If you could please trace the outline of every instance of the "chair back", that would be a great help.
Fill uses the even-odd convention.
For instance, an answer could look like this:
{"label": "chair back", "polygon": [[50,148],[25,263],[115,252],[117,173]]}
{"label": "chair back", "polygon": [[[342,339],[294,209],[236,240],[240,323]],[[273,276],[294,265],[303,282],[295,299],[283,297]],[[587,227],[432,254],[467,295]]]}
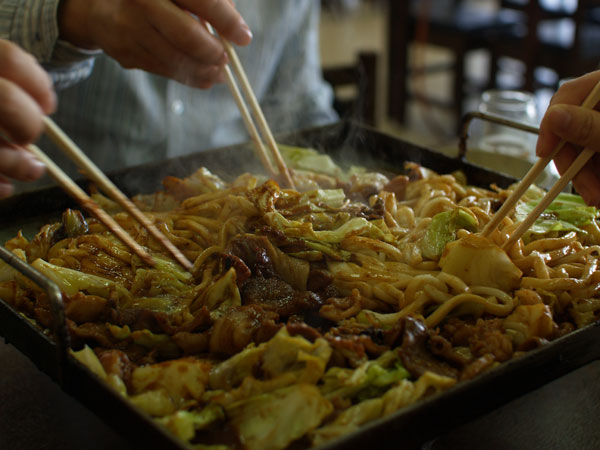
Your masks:
{"label": "chair back", "polygon": [[[531,91],[544,84],[544,81],[535,77],[536,69],[540,67],[550,68],[558,74],[549,87],[555,87],[559,79],[579,75],[595,69],[600,61],[600,0],[500,0],[501,8],[517,10],[526,14],[527,27],[523,38],[519,40],[502,42],[492,51],[494,55],[492,59],[495,65],[499,56],[507,56],[522,61],[525,65],[525,74],[522,88]],[[493,66],[491,71],[496,72],[497,67]]]}

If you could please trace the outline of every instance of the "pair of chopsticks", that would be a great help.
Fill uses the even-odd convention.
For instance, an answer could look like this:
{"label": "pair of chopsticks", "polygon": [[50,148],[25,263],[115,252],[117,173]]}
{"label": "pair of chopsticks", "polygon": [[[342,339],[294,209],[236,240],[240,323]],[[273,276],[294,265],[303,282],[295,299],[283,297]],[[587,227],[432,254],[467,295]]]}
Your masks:
{"label": "pair of chopsticks", "polygon": [[[509,250],[530,227],[558,195],[585,165],[594,154],[594,150],[586,148],[582,151],[571,165],[524,220],[518,226],[504,243],[502,249]],[[484,228],[481,234],[485,237],[489,236],[509,213],[531,185],[565,145],[566,141],[563,138],[548,156],[539,159],[529,171],[513,192]],[[592,110],[600,100],[600,80],[584,100],[581,106]]]}
{"label": "pair of chopsticks", "polygon": [[[224,67],[227,83],[246,127],[254,144],[255,149],[261,162],[271,177],[276,177],[281,173],[289,188],[296,189],[288,169],[280,153],[277,145],[257,99],[249,82],[240,60],[233,46],[226,39],[219,37],[229,58],[229,64]],[[271,158],[251,116],[251,110],[272,154]],[[242,95],[234,77],[233,71],[239,80],[243,91]],[[211,34],[216,35],[214,29],[207,23],[207,28]],[[249,103],[250,111],[244,100],[244,95]],[[273,167],[272,158],[275,162],[279,171]]]}
{"label": "pair of chopsticks", "polygon": [[[175,259],[179,263],[187,270],[192,269],[192,264],[167,237],[162,234],[156,227],[106,176],[84,153],[49,117],[44,117],[45,132],[59,147],[65,154],[71,158],[87,177],[96,183],[101,190],[120,205],[146,229]],[[155,265],[153,258],[108,214],[92,199],[59,167],[40,149],[34,145],[27,145],[27,149],[46,165],[48,172],[61,186],[67,192],[76,199],[79,204],[98,219],[129,248],[147,264],[151,266]]]}
{"label": "pair of chopsticks", "polygon": [[[271,176],[276,177],[281,173],[289,187],[296,188],[278,148],[274,138],[240,61],[232,45],[224,39],[220,38],[228,55],[233,70],[240,81],[243,90],[262,133],[272,154],[270,157],[233,75],[229,66],[225,66],[227,82],[262,163]],[[136,219],[186,270],[191,270],[192,264],[110,180],[48,116],[43,119],[46,133],[77,165],[89,179],[93,180],[106,194],[120,205]],[[53,178],[86,209],[97,218],[127,246],[147,264],[154,266],[154,260],[122,227],[95,202],[59,167],[35,145],[28,145],[27,149],[46,165],[48,171]],[[275,161],[279,171],[274,167],[271,158]],[[214,34],[214,30],[207,24],[209,31]]]}

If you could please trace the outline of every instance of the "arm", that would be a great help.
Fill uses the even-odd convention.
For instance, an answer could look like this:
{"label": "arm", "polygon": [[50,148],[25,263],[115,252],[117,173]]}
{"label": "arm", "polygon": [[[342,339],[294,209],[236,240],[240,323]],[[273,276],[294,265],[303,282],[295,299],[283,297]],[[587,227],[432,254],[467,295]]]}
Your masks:
{"label": "arm", "polygon": [[0,138],[0,198],[11,194],[12,188],[9,178],[25,181],[32,181],[40,177],[43,172],[43,165],[36,160],[31,154],[21,148],[17,148],[14,144],[25,145],[34,141],[41,133],[43,129],[43,115],[50,113],[55,109],[56,100],[49,77],[37,63],[33,57],[27,54],[11,42],[0,40],[0,127],[2,134],[8,139]]}
{"label": "arm", "polygon": [[136,68],[174,79],[188,85],[200,88],[207,88],[221,79],[221,71],[226,59],[223,47],[218,39],[211,35],[205,27],[203,21],[210,23],[223,36],[238,45],[247,45],[253,36],[230,0],[3,0],[0,6],[0,36],[13,41],[32,54],[60,77],[64,78],[70,66],[78,64],[73,73],[90,73],[93,51],[101,50],[118,61],[125,68]]}
{"label": "arm", "polygon": [[31,54],[49,71],[55,86],[61,88],[82,80],[90,74],[93,67],[93,57],[97,52],[77,48],[60,39],[57,18],[59,0],[1,0],[0,5],[0,38],[9,40],[16,43],[27,52]]}
{"label": "arm", "polygon": [[[561,174],[568,168],[578,155],[583,146],[600,152],[600,113],[597,109],[585,109],[579,106],[595,85],[600,79],[600,70],[583,76],[564,84],[553,97],[540,125],[540,131],[536,151],[538,156],[547,156],[563,138],[568,142],[554,159],[555,165]],[[589,205],[600,206],[600,154],[596,154],[573,180],[575,188]]]}
{"label": "arm", "polygon": [[203,23],[209,22],[220,35],[238,45],[247,45],[252,40],[252,34],[232,2],[228,0],[61,0],[57,15],[61,38],[81,48],[101,49],[125,68],[135,68],[173,79],[193,87],[208,88],[221,79],[223,66],[227,60],[224,49],[218,38],[211,35]]}

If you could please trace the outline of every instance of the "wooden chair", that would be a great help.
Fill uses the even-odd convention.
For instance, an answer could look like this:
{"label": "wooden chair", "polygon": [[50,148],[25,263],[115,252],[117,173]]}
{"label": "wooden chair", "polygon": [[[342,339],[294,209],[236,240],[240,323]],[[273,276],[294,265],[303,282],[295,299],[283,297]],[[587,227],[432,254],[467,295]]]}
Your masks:
{"label": "wooden chair", "polygon": [[521,11],[526,14],[527,28],[523,36],[498,42],[491,50],[491,71],[496,73],[498,69],[498,61],[500,57],[506,56],[523,62],[525,67],[524,81],[521,86],[511,86],[531,91],[546,84],[542,81],[535,78],[536,68],[545,67],[554,70],[558,75],[555,81],[547,87],[555,88],[559,79],[578,76],[598,68],[600,60],[600,22],[599,17],[600,0],[579,0],[563,1],[558,3],[541,0],[502,0],[503,7]]}
{"label": "wooden chair", "polygon": [[[517,11],[501,11],[485,10],[469,2],[458,0],[423,0],[419,1],[401,0],[389,0],[389,14],[388,49],[389,53],[388,100],[388,115],[401,123],[404,123],[408,99],[427,102],[433,105],[452,109],[458,125],[463,114],[463,101],[466,96],[468,85],[465,74],[465,58],[470,51],[488,48],[490,38],[502,39],[504,34],[513,32],[514,27],[522,26],[523,14]],[[409,79],[415,75],[415,69],[409,65],[408,53],[410,44],[420,40],[425,43],[443,47],[453,52],[454,60],[450,67],[446,65],[425,67],[423,73],[428,74],[442,70],[451,70],[453,77],[451,100],[446,102],[428,97],[417,97],[409,91]],[[426,30],[425,42],[417,35],[421,30]],[[423,10],[423,5],[429,7]]]}
{"label": "wooden chair", "polygon": [[[334,107],[341,118],[355,120],[370,125],[375,125],[376,117],[376,106],[377,54],[373,52],[360,52],[355,64],[345,66],[325,67],[323,71],[323,77],[334,88]],[[349,96],[344,94],[344,90],[350,86],[354,92]]]}

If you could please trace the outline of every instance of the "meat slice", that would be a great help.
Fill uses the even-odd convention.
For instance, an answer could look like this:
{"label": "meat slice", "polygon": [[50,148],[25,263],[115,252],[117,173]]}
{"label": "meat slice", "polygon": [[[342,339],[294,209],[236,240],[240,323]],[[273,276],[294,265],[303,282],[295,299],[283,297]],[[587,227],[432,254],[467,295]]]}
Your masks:
{"label": "meat slice", "polygon": [[410,181],[408,176],[404,175],[398,175],[391,180],[384,188],[385,191],[392,192],[395,194],[397,200],[401,201],[405,199],[406,189]]}
{"label": "meat slice", "polygon": [[331,286],[333,280],[333,276],[329,271],[322,269],[312,269],[309,274],[309,277],[307,285],[307,289],[314,292],[324,291]]}
{"label": "meat slice", "polygon": [[230,244],[231,248],[230,250],[231,254],[241,259],[250,270],[253,275],[265,278],[269,278],[275,275],[275,269],[265,247],[270,244],[266,237],[248,236],[241,236],[233,239]]}
{"label": "meat slice", "polygon": [[245,264],[243,260],[237,256],[232,254],[225,254],[221,255],[224,266],[224,270],[227,271],[231,267],[233,267],[236,273],[236,283],[238,288],[242,286],[247,279],[251,277],[252,273],[249,267]]}
{"label": "meat slice", "polygon": [[360,312],[362,307],[360,294],[357,289],[353,289],[351,295],[344,297],[331,297],[326,300],[326,304],[318,311],[321,316],[334,322],[338,322],[356,315]]}
{"label": "meat slice", "polygon": [[276,313],[265,310],[259,305],[246,305],[248,306],[234,307],[227,310],[223,316],[216,320],[210,334],[209,343],[209,352],[224,355],[232,355],[237,353],[243,349],[251,342],[258,344],[266,341],[273,337],[276,333],[283,325],[277,322],[279,317]]}
{"label": "meat slice", "polygon": [[399,349],[399,353],[403,364],[413,377],[417,378],[427,371],[430,371],[441,375],[456,378],[458,375],[458,370],[446,363],[437,359],[430,351],[427,345],[429,338],[429,334],[426,325],[421,321],[410,317],[406,317],[404,327],[404,333],[401,347]]}
{"label": "meat slice", "polygon": [[472,359],[458,352],[456,352],[449,341],[440,335],[432,335],[429,342],[429,347],[432,353],[454,365],[460,368],[463,368],[470,363]]}
{"label": "meat slice", "polygon": [[330,364],[345,367],[343,366],[358,367],[369,359],[368,356],[379,356],[389,349],[389,347],[376,344],[369,335],[363,334],[349,335],[340,333],[340,329],[333,328],[325,336],[325,338],[332,348],[333,352]]}
{"label": "meat slice", "polygon": [[229,252],[230,253],[240,258],[251,271],[254,277],[267,278],[277,277],[283,280],[297,290],[306,290],[310,269],[310,263],[301,259],[289,256],[276,246],[265,236],[258,236],[250,234],[246,234],[237,237],[231,241]]}
{"label": "meat slice", "polygon": [[119,310],[115,318],[115,322],[122,326],[128,325],[133,330],[148,330],[154,333],[165,333],[171,335],[176,332],[176,328],[171,322],[171,316],[164,312],[157,311],[141,308],[130,308]]}
{"label": "meat slice", "polygon": [[78,325],[73,321],[67,318],[67,324],[74,348],[82,347],[85,344],[91,344],[107,348],[114,348],[116,343],[114,338],[105,324],[95,323],[86,323]]}
{"label": "meat slice", "polygon": [[243,305],[260,304],[263,309],[275,312],[280,316],[286,318],[296,314],[319,309],[323,303],[322,299],[315,293],[310,291],[296,291],[287,283],[277,278],[250,278],[244,285],[241,291],[242,301]]}
{"label": "meat slice", "polygon": [[286,325],[287,330],[290,336],[300,335],[311,342],[314,342],[318,338],[322,337],[322,334],[315,328],[306,323],[300,318],[296,316],[292,316],[288,321]]}

